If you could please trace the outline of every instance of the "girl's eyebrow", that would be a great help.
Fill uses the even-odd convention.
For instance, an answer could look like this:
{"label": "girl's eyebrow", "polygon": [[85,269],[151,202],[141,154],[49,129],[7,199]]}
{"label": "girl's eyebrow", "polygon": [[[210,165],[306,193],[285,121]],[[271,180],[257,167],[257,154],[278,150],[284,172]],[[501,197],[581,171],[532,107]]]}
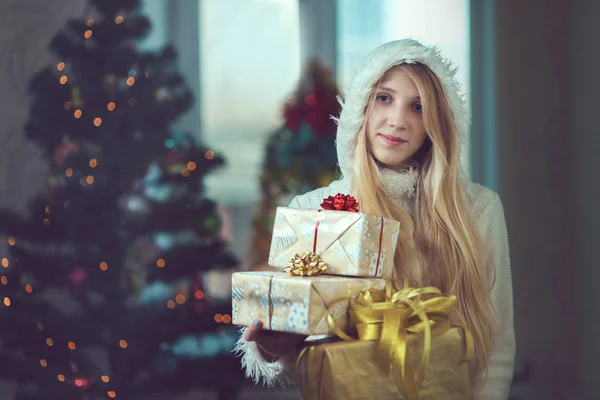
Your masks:
{"label": "girl's eyebrow", "polygon": [[[395,90],[389,87],[384,86],[380,86],[378,89],[378,90],[390,92],[390,93],[394,94],[398,93]],[[420,96],[416,95],[418,96],[414,96],[411,100],[415,100],[419,101],[421,100]]]}
{"label": "girl's eyebrow", "polygon": [[381,85],[378,89],[383,91],[387,91],[395,94],[397,92],[393,89],[388,87],[382,86]]}

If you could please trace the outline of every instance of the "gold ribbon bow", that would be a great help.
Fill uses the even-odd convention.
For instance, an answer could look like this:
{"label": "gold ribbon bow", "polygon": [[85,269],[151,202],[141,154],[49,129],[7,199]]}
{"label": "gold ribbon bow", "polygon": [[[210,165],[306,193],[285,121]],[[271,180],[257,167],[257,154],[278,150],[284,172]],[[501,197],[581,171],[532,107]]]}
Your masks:
{"label": "gold ribbon bow", "polygon": [[[358,333],[359,340],[379,340],[379,359],[381,368],[386,375],[391,375],[397,388],[401,393],[403,388],[408,400],[420,400],[419,389],[423,381],[429,360],[431,348],[431,337],[445,334],[451,327],[449,313],[455,307],[456,299],[455,295],[443,295],[439,289],[432,287],[410,288],[406,279],[402,290],[396,291],[388,280],[385,291],[373,289],[361,292],[352,302],[350,309],[351,324],[355,325]],[[424,333],[424,349],[416,381],[408,346],[408,333]],[[471,360],[473,355],[473,341],[469,332],[464,328],[466,344],[465,360]],[[327,319],[330,327],[343,340],[352,341],[356,340],[337,328],[332,316],[328,314]]]}

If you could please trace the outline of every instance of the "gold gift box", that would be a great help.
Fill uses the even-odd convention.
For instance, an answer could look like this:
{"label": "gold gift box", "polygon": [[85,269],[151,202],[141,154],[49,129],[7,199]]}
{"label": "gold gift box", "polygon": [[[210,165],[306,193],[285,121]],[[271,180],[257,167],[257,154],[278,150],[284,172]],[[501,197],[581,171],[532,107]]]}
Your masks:
{"label": "gold gift box", "polygon": [[[372,341],[326,341],[313,343],[301,355],[298,366],[303,400],[392,400],[408,400],[407,394],[399,392],[391,378],[382,373],[378,361],[378,341]],[[418,391],[420,400],[472,400],[472,389],[468,362],[463,361],[465,350],[464,338],[462,329],[452,328],[442,335],[432,338],[429,361],[424,380]],[[419,368],[423,351],[423,334],[409,334],[408,345],[411,355],[411,361],[415,370]]]}
{"label": "gold gift box", "polygon": [[344,331],[348,331],[348,317],[349,299],[359,292],[370,289],[384,289],[386,282],[382,279],[353,278],[334,276],[302,277],[288,275],[282,272],[254,271],[250,272],[237,272],[232,275],[232,322],[236,325],[249,325],[258,318],[264,322],[264,329],[310,335],[333,334],[333,330],[327,320],[327,316],[331,315],[337,327]]}
{"label": "gold gift box", "polygon": [[276,213],[269,257],[269,265],[284,269],[297,253],[310,252],[320,255],[328,267],[324,274],[333,275],[378,278],[391,278],[394,265],[394,255],[398,239],[400,223],[390,219],[355,212],[324,210],[300,210],[278,206]]}

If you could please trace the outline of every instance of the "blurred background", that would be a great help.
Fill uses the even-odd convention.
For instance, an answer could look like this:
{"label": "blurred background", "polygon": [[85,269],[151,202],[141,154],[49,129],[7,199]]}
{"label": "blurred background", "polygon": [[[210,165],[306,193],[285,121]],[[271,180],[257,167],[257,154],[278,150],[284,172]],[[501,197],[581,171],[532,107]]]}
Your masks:
{"label": "blurred background", "polygon": [[229,355],[238,330],[231,325],[230,276],[233,271],[266,269],[274,209],[297,195],[336,179],[335,126],[328,117],[339,112],[337,101],[355,66],[371,49],[384,42],[409,36],[439,47],[457,66],[474,122],[462,160],[468,177],[500,193],[505,209],[511,248],[518,360],[510,399],[600,399],[600,314],[596,283],[600,282],[600,253],[598,249],[600,156],[599,70],[600,2],[587,0],[175,0],[3,0],[0,4],[0,283],[0,400],[67,399],[300,399],[297,389],[265,390],[244,379],[237,359]]}

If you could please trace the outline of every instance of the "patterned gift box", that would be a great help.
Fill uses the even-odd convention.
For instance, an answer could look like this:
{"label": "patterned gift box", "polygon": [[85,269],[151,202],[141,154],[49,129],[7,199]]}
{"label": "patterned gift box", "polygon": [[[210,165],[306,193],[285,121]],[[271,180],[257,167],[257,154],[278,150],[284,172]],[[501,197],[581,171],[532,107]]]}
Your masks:
{"label": "patterned gift box", "polygon": [[394,264],[394,255],[398,239],[400,226],[399,222],[386,218],[355,212],[327,210],[299,210],[291,208],[279,207],[276,212],[268,265],[282,269],[288,267],[288,262],[294,258],[296,254],[312,252],[320,255],[328,267],[324,274],[333,275],[378,278],[391,278]]}
{"label": "patterned gift box", "polygon": [[336,326],[343,331],[348,331],[348,309],[350,297],[360,292],[371,288],[380,289],[384,288],[386,283],[383,279],[354,278],[333,276],[306,277],[290,276],[282,272],[254,271],[256,272],[240,272],[232,274],[232,323],[238,325],[249,325],[258,318],[264,322],[264,329],[310,335],[333,334],[334,332],[327,321],[328,312],[333,318]]}

